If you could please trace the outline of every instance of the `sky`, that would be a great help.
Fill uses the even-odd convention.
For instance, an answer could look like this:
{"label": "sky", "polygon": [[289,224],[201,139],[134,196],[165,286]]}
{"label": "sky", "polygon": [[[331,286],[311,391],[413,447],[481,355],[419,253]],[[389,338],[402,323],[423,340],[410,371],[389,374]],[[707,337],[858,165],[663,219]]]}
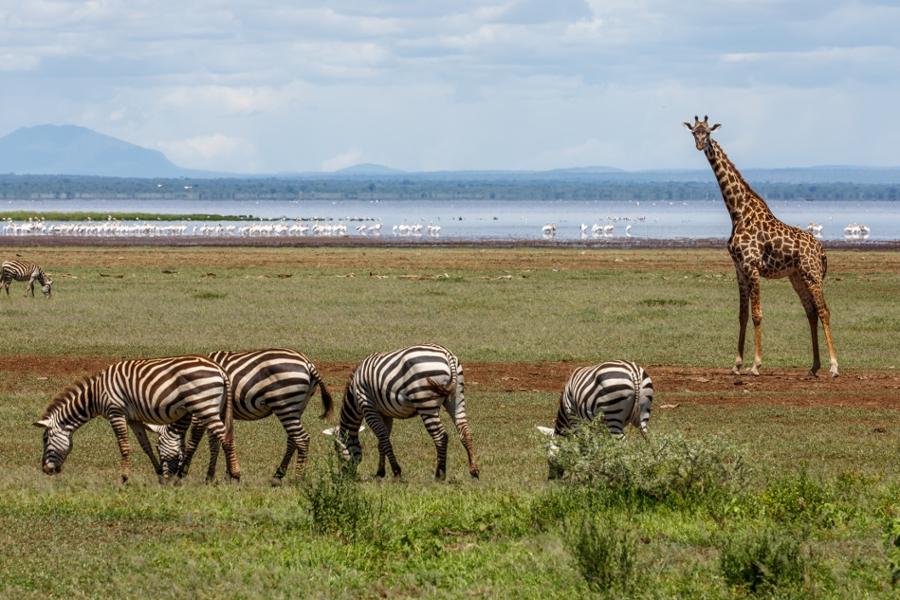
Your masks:
{"label": "sky", "polygon": [[515,169],[532,170],[601,165],[630,169],[703,168],[707,165],[681,122],[706,114],[723,125],[716,137],[738,166],[763,168],[820,165],[900,166],[900,0],[705,0],[347,0],[280,2],[257,0],[100,0],[92,1],[0,0],[0,137],[20,127],[47,123],[80,125],[162,152],[181,167],[245,173],[331,171],[359,163],[378,163],[405,170]]}

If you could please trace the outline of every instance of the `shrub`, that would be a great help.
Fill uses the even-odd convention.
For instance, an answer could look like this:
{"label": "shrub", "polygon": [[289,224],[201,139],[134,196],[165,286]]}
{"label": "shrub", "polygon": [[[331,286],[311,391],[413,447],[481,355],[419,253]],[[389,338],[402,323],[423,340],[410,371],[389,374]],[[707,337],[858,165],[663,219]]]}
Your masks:
{"label": "shrub", "polygon": [[888,522],[887,528],[887,538],[889,559],[892,585],[897,586],[900,582],[900,517],[895,517]]}
{"label": "shrub", "polygon": [[744,531],[728,539],[721,549],[719,563],[721,573],[729,585],[754,593],[771,591],[776,588],[794,585],[802,582],[806,568],[806,560],[801,553],[800,543],[796,537],[768,527]]}
{"label": "shrub", "polygon": [[617,597],[627,597],[635,585],[634,562],[636,543],[632,535],[627,531],[621,531],[608,522],[598,525],[596,517],[587,514],[583,520],[571,520],[566,525],[564,539],[565,545],[574,558],[578,569],[592,591],[598,592]]}
{"label": "shrub", "polygon": [[781,478],[769,483],[761,493],[759,498],[766,515],[776,521],[811,521],[822,527],[832,527],[845,516],[833,501],[834,495],[825,484],[812,478],[804,471],[798,475]]}
{"label": "shrub", "polygon": [[623,501],[632,504],[644,502],[680,504],[686,501],[695,506],[700,500],[712,502],[725,500],[741,490],[749,478],[749,470],[738,453],[721,439],[689,440],[679,434],[667,434],[619,439],[610,436],[602,422],[596,421],[584,425],[571,435],[557,441],[559,452],[556,459],[565,472],[565,478],[571,482],[595,488],[609,500]]}
{"label": "shrub", "polygon": [[312,522],[312,529],[319,533],[334,533],[347,540],[353,540],[372,535],[376,530],[376,523],[381,509],[364,492],[357,483],[354,475],[340,465],[332,457],[325,467],[317,469],[314,473],[307,475],[303,488],[303,494],[309,509]]}

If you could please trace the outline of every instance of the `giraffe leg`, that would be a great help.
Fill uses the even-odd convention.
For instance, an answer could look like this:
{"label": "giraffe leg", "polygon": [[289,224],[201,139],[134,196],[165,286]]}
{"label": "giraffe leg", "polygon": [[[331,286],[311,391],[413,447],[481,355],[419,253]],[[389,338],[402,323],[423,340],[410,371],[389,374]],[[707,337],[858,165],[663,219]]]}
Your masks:
{"label": "giraffe leg", "polygon": [[379,440],[379,453],[385,455],[390,463],[394,477],[399,478],[401,474],[401,468],[395,457],[389,437],[389,431],[382,416],[372,407],[368,403],[363,406],[364,417],[367,423]]}
{"label": "giraffe leg", "polygon": [[439,415],[437,411],[431,412],[420,413],[423,421],[428,432],[431,436],[435,444],[437,452],[437,464],[435,472],[435,479],[440,480],[444,480],[446,476],[446,465],[448,442],[448,436]]}
{"label": "giraffe leg", "polygon": [[739,269],[737,269],[737,278],[739,290],[739,333],[735,363],[732,372],[735,375],[740,375],[743,362],[743,356],[745,344],[746,331],[749,314],[749,306],[750,290],[749,281],[746,275]]}
{"label": "giraffe leg", "polygon": [[131,462],[130,459],[130,449],[128,437],[128,430],[127,421],[124,415],[119,414],[109,415],[109,421],[116,437],[121,457],[121,472],[122,484],[127,483],[130,477]]}
{"label": "giraffe leg", "polygon": [[838,377],[838,362],[834,348],[830,324],[830,312],[825,301],[824,295],[820,281],[813,282],[807,281],[807,284],[818,314],[823,326],[824,334],[830,357],[830,373],[832,377]]}
{"label": "giraffe leg", "polygon": [[800,299],[806,313],[810,328],[812,344],[813,362],[808,375],[815,377],[820,366],[820,362],[818,338],[818,314],[814,300],[810,292],[808,287],[800,274],[796,273],[790,276],[791,282]]}
{"label": "giraffe leg", "polygon": [[[375,475],[376,477],[383,478],[385,475],[386,470],[385,467],[385,461],[386,455],[379,450],[379,457],[378,468]],[[393,422],[393,418],[385,416],[383,419],[384,423],[388,436],[390,436],[392,429]]]}
{"label": "giraffe leg", "polygon": [[754,270],[748,276],[750,287],[750,295],[751,315],[754,327],[754,362],[752,368],[747,372],[755,376],[759,375],[759,368],[762,362],[762,349],[761,345],[762,331],[761,323],[762,319],[762,313],[760,297],[760,284],[758,271]]}

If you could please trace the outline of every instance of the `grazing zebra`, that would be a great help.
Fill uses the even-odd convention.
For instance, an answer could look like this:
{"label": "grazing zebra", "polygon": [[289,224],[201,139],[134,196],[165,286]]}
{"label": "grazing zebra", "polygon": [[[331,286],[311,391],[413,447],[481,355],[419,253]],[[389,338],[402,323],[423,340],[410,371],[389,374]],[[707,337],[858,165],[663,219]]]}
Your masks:
{"label": "grazing zebra", "polygon": [[[653,392],[653,385],[650,376],[639,366],[632,362],[616,360],[577,369],[571,374],[561,395],[554,429],[538,427],[541,432],[551,436],[565,436],[573,429],[577,420],[590,421],[601,413],[609,432],[616,436],[622,436],[625,425],[629,422],[644,434],[650,417]],[[562,476],[562,469],[554,459],[557,447],[551,443],[549,478],[553,480]]]}
{"label": "grazing zebra", "polygon": [[233,443],[231,390],[227,376],[218,365],[205,357],[191,355],[164,358],[129,360],[115,363],[98,373],[83,379],[68,387],[54,398],[35,425],[44,429],[42,467],[45,474],[58,474],[72,446],[72,433],[94,417],[101,416],[109,420],[116,436],[121,456],[121,474],[123,483],[129,479],[131,467],[128,428],[130,424],[145,451],[150,449],[144,430],[144,424],[190,423],[192,418],[209,430],[224,446],[228,462],[228,471],[232,478],[239,479],[240,470]]}
{"label": "grazing zebra", "polygon": [[[285,475],[293,453],[297,451],[296,472],[300,472],[306,463],[310,437],[302,425],[301,418],[311,397],[317,386],[321,392],[323,411],[319,418],[329,418],[332,413],[332,398],[315,365],[301,353],[290,349],[270,349],[244,352],[214,352],[207,355],[224,370],[232,384],[234,419],[251,421],[264,418],[275,413],[287,433],[287,446],[283,457],[271,481],[272,485],[279,485]],[[202,427],[193,426],[182,457],[184,431],[183,422],[155,429],[160,434],[157,445],[164,478],[177,471],[179,476],[185,475],[204,431]],[[207,482],[214,478],[219,446],[217,438],[209,437],[210,459],[207,471]]]}
{"label": "grazing zebra", "polygon": [[15,260],[4,261],[0,267],[0,288],[5,288],[8,296],[9,294],[9,286],[12,281],[28,281],[25,294],[27,296],[29,292],[34,298],[34,284],[36,280],[40,283],[42,293],[49,298],[52,290],[52,281],[38,265]]}
{"label": "grazing zebra", "polygon": [[362,448],[358,437],[363,418],[379,439],[379,463],[376,477],[385,476],[385,456],[390,462],[394,477],[400,477],[401,469],[395,457],[390,440],[393,420],[409,418],[420,415],[437,448],[436,479],[445,479],[448,436],[440,418],[440,409],[442,405],[452,417],[461,440],[467,452],[470,475],[478,479],[479,473],[465,411],[463,370],[457,358],[447,349],[438,345],[422,345],[400,349],[392,352],[372,354],[361,361],[352,374],[346,388],[340,416],[340,424],[335,440],[335,446],[340,456],[354,464],[354,468],[362,460]]}

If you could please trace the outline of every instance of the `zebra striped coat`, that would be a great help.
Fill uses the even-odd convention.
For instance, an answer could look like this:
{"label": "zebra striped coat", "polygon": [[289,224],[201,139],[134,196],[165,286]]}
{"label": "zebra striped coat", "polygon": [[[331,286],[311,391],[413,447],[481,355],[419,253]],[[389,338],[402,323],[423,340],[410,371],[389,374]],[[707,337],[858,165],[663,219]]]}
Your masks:
{"label": "zebra striped coat", "polygon": [[51,402],[35,425],[44,429],[42,467],[46,474],[58,474],[72,446],[72,433],[97,415],[108,419],[116,436],[121,456],[121,474],[123,483],[129,479],[131,469],[128,425],[132,426],[145,449],[149,449],[143,424],[165,424],[195,420],[208,430],[224,447],[228,460],[228,473],[237,480],[241,475],[233,444],[231,392],[227,376],[217,364],[202,356],[190,355],[164,358],[129,360],[115,363],[97,374],[83,379],[68,387]]}
{"label": "zebra striped coat", "polygon": [[471,477],[478,478],[479,472],[465,410],[463,369],[457,358],[447,349],[438,345],[421,345],[401,349],[391,352],[372,354],[361,361],[352,374],[345,391],[336,441],[336,448],[340,455],[358,465],[362,458],[359,431],[363,418],[377,436],[379,443],[379,461],[377,478],[385,475],[385,458],[389,459],[394,477],[400,477],[401,469],[395,457],[390,439],[393,420],[420,416],[437,449],[437,462],[435,477],[442,480],[445,476],[448,436],[441,421],[439,412],[442,406],[450,414],[467,453]]}
{"label": "zebra striped coat", "polygon": [[49,298],[52,290],[52,281],[38,265],[21,261],[12,260],[10,261],[4,261],[0,267],[0,288],[5,288],[8,296],[9,294],[9,286],[12,281],[27,281],[25,296],[29,294],[34,298],[34,284],[36,280],[41,286],[41,290],[44,295]]}
{"label": "zebra striped coat", "polygon": [[[242,352],[213,352],[207,356],[224,370],[232,384],[234,419],[250,421],[262,419],[274,413],[283,426],[287,436],[286,451],[272,479],[272,485],[281,484],[295,449],[297,453],[296,471],[300,472],[306,463],[310,438],[300,420],[317,385],[321,392],[323,411],[319,418],[329,418],[332,413],[332,398],[315,365],[301,353],[290,349],[268,349]],[[182,458],[183,422],[156,429],[160,435],[157,446],[165,478],[171,473],[185,474],[204,431],[194,423]],[[213,437],[209,437],[210,459],[206,480],[213,480],[218,452],[218,441]]]}
{"label": "zebra striped coat", "polygon": [[[570,432],[579,420],[590,421],[599,415],[603,418],[610,433],[622,437],[625,424],[630,423],[646,434],[652,406],[653,386],[651,378],[642,368],[633,362],[616,360],[577,369],[571,374],[560,397],[553,435],[564,436]],[[550,479],[559,477],[562,473],[551,457],[550,464]]]}

